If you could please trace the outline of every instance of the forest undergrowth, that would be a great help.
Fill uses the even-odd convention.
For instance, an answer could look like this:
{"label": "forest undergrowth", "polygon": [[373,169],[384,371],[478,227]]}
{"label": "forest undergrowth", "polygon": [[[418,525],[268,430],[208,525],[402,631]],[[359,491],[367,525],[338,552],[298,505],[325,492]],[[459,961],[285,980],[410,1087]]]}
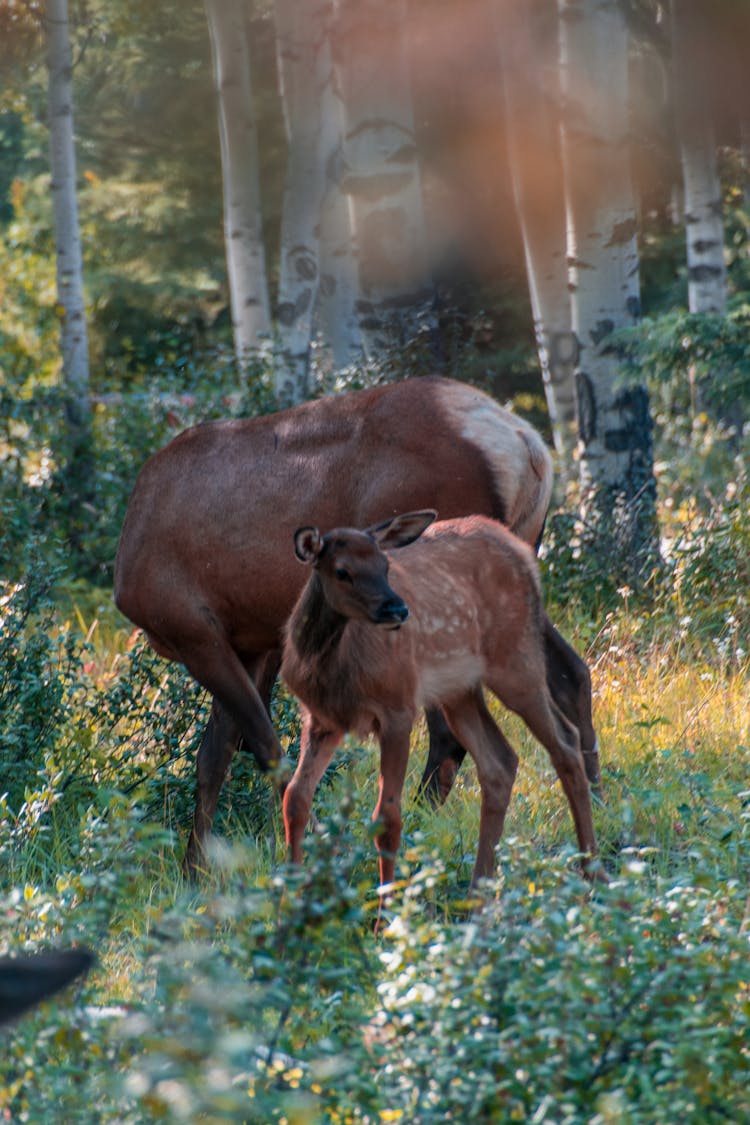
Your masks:
{"label": "forest undergrowth", "polygon": [[[370,816],[377,790],[377,751],[348,739],[320,789],[303,870],[286,867],[277,799],[247,756],[238,756],[219,811],[210,873],[195,887],[183,882],[180,863],[192,810],[195,753],[207,712],[207,699],[179,667],[162,662],[114,611],[107,588],[71,580],[62,556],[31,547],[22,572],[2,589],[0,723],[7,770],[0,807],[1,939],[8,952],[81,942],[95,948],[98,966],[78,989],[7,1030],[0,1070],[0,1119],[31,1122],[378,1122],[395,1121],[674,1122],[743,1120],[750,1112],[747,1085],[750,714],[747,582],[747,485],[739,473],[720,504],[666,505],[664,568],[644,590],[609,589],[605,568],[584,557],[576,530],[562,513],[551,520],[544,569],[549,612],[591,665],[606,800],[594,810],[601,857],[610,885],[593,888],[580,877],[570,815],[546,756],[516,718],[496,712],[521,761],[494,879],[482,889],[482,910],[466,899],[478,832],[478,789],[473,767],[465,765],[445,806],[433,811],[414,799],[426,752],[426,732],[416,728],[405,802],[404,836],[386,932],[374,937],[377,871]],[[299,735],[296,706],[280,689],[274,711],[284,747],[293,757]]]}

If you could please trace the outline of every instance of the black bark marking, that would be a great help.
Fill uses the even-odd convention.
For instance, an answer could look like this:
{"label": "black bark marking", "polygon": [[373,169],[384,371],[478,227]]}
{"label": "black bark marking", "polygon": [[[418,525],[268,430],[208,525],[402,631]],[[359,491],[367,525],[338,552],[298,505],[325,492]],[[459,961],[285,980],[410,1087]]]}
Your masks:
{"label": "black bark marking", "polygon": [[551,335],[548,342],[548,352],[550,365],[554,367],[563,366],[576,366],[580,355],[580,347],[578,339],[575,333],[571,332],[558,332]]}
{"label": "black bark marking", "polygon": [[609,318],[605,318],[598,321],[594,327],[590,331],[589,335],[594,345],[598,348],[602,341],[613,332],[615,326],[614,321]]}
{"label": "black bark marking", "polygon": [[301,292],[297,297],[294,308],[295,317],[298,317],[305,313],[310,306],[312,299],[312,290],[308,288]]}
{"label": "black bark marking", "polygon": [[614,225],[609,241],[603,245],[606,248],[625,244],[633,238],[637,232],[637,224],[635,218],[630,218]]}
{"label": "black bark marking", "polygon": [[284,302],[278,306],[277,317],[279,323],[285,327],[289,327],[294,323],[295,315],[295,307],[293,303],[289,302]]}
{"label": "black bark marking", "polygon": [[607,449],[615,453],[628,452],[634,453],[641,450],[651,451],[653,423],[650,412],[647,392],[641,385],[623,389],[616,397],[613,403],[614,409],[620,413],[623,422],[619,428],[607,430],[604,436],[604,444]]}
{"label": "black bark marking", "polygon": [[641,304],[639,296],[630,295],[626,301],[626,309],[629,315],[638,321],[641,316]]}
{"label": "black bark marking", "polygon": [[313,281],[317,274],[317,264],[315,256],[310,250],[305,247],[294,247],[290,252],[296,274],[299,279],[306,281]]}
{"label": "black bark marking", "polygon": [[575,375],[577,413],[579,433],[584,445],[589,445],[596,435],[597,411],[593,386],[590,378],[586,373],[579,371]]}
{"label": "black bark marking", "polygon": [[688,271],[688,278],[690,282],[701,282],[713,280],[721,275],[721,268],[717,266],[712,266],[705,264],[701,264],[690,267]]}
{"label": "black bark marking", "polygon": [[299,294],[294,303],[288,301],[283,303],[278,306],[277,315],[278,322],[285,327],[291,327],[299,317],[309,308],[312,298],[312,290],[308,288]]}
{"label": "black bark marking", "polygon": [[709,240],[697,239],[692,244],[692,249],[698,254],[704,254],[708,252],[719,245],[718,239]]}
{"label": "black bark marking", "polygon": [[320,293],[325,298],[331,297],[336,292],[337,284],[335,277],[327,274],[322,274],[320,280]]}

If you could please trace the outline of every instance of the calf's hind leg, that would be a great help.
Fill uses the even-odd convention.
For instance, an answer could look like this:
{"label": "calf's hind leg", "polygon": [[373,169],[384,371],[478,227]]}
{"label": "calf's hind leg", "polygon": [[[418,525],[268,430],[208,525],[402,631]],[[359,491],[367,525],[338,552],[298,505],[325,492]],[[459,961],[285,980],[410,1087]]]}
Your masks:
{"label": "calf's hind leg", "polygon": [[579,850],[585,855],[594,856],[597,850],[593,822],[589,784],[586,774],[577,731],[556,705],[545,685],[533,694],[509,691],[507,684],[487,682],[501,701],[523,719],[532,733],[546,749],[561,783],[571,809],[577,835]]}
{"label": "calf's hind leg", "polygon": [[493,876],[495,864],[495,848],[501,836],[518,764],[518,757],[491,717],[484,700],[481,686],[477,686],[458,700],[443,707],[447,722],[458,740],[465,746],[476,764],[481,793],[480,827],[476,861],[471,882],[473,888],[479,879]]}

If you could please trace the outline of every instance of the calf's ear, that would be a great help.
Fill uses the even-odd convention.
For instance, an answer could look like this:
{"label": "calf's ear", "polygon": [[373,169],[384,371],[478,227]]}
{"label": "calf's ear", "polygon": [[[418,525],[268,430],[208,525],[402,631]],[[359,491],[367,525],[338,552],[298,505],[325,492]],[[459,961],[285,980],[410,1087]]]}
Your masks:
{"label": "calf's ear", "polygon": [[433,510],[422,510],[395,516],[388,520],[367,529],[367,533],[373,537],[382,549],[391,549],[405,546],[419,538],[426,528],[437,519],[437,512]]}
{"label": "calf's ear", "polygon": [[323,540],[318,529],[314,527],[303,527],[296,530],[294,534],[294,548],[296,556],[302,563],[311,564],[316,562],[322,550]]}

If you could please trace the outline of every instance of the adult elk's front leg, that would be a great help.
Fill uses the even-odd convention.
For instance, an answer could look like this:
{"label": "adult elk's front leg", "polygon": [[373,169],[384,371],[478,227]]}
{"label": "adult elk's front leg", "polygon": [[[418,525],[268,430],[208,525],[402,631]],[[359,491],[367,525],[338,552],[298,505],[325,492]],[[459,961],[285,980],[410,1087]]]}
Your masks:
{"label": "adult elk's front leg", "polygon": [[205,861],[205,841],[211,831],[220,793],[230,764],[241,737],[253,753],[262,769],[274,768],[280,760],[280,748],[268,714],[253,679],[258,670],[260,659],[244,665],[222,637],[213,648],[193,646],[183,660],[190,673],[213,694],[212,711],[198,752],[197,769],[196,803],[193,826],[183,866],[186,875],[192,877]]}
{"label": "adult elk's front leg", "polygon": [[230,764],[239,742],[240,729],[224,708],[214,698],[210,716],[203,735],[197,758],[196,800],[193,824],[183,864],[183,872],[191,879],[205,863],[205,842],[211,830],[221,790]]}

